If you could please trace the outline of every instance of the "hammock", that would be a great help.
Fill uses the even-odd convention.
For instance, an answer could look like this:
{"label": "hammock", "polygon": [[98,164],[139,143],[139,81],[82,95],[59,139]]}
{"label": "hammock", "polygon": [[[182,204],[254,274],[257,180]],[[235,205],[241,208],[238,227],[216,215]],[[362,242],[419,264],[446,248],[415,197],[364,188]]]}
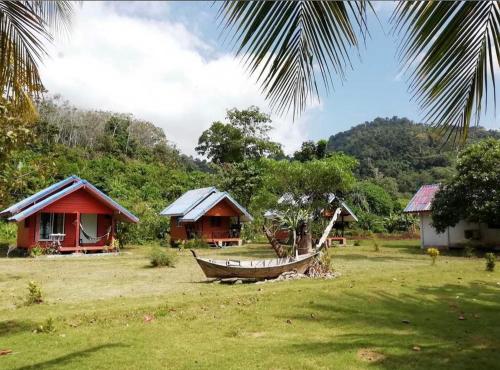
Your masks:
{"label": "hammock", "polygon": [[105,238],[107,239],[109,236],[111,232],[111,226],[110,226],[105,234],[101,236],[94,236],[96,237],[91,236],[88,232],[87,233],[80,222],[80,231],[82,232],[86,239],[94,241],[99,241]]}

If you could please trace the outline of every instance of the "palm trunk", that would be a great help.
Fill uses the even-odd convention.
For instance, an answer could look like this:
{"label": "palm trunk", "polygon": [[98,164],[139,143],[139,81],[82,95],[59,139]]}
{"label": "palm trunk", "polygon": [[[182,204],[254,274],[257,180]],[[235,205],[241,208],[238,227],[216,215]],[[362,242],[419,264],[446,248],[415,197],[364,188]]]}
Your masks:
{"label": "palm trunk", "polygon": [[265,226],[263,226],[263,230],[271,245],[278,257],[278,258],[282,258],[286,257],[286,251],[281,245],[272,232]]}

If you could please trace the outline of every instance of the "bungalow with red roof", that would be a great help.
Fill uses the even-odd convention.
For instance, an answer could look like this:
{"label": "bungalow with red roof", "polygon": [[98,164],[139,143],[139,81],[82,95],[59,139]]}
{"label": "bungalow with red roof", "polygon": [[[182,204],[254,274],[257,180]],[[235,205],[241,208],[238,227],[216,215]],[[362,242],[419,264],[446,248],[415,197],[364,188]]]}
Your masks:
{"label": "bungalow with red roof", "polygon": [[195,238],[199,238],[218,246],[235,244],[242,245],[241,232],[242,222],[251,222],[253,219],[246,209],[241,206],[229,193],[220,191],[214,187],[189,190],[163,210],[160,215],[170,217],[170,237],[173,242],[180,242]]}
{"label": "bungalow with red roof", "polygon": [[139,221],[137,217],[88,182],[76,176],[71,176],[15,204],[0,212],[0,217],[6,218],[12,222],[16,222],[18,227],[17,236],[17,248],[30,249],[36,246],[47,247],[54,247],[58,252],[99,251],[113,245],[117,220],[135,223]]}
{"label": "bungalow with red roof", "polygon": [[438,183],[432,185],[423,185],[412,198],[404,210],[405,213],[418,215],[420,218],[420,230],[421,248],[431,248],[429,247],[441,248],[460,247],[471,241],[475,241],[486,246],[500,246],[500,225],[478,223],[474,223],[463,220],[453,227],[448,227],[444,233],[438,233],[432,225],[431,206],[435,195],[439,189]]}

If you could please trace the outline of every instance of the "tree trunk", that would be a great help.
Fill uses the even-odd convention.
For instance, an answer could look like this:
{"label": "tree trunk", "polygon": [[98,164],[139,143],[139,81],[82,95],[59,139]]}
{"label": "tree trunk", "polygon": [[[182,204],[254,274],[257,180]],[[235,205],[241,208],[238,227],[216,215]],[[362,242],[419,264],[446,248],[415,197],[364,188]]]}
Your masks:
{"label": "tree trunk", "polygon": [[310,232],[308,231],[299,239],[298,246],[297,245],[299,255],[307,254],[312,252],[312,236]]}
{"label": "tree trunk", "polygon": [[286,256],[286,251],[281,245],[272,232],[265,226],[263,226],[263,230],[271,245],[278,257],[279,258],[287,257]]}

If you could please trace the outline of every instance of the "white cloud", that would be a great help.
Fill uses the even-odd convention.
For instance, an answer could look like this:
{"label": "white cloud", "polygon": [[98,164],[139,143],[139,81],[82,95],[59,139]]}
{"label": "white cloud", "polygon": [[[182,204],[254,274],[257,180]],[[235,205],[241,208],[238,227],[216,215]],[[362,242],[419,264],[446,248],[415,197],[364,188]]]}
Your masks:
{"label": "white cloud", "polygon": [[[45,63],[41,72],[44,83],[51,93],[59,93],[79,107],[131,113],[139,118],[149,120],[164,129],[168,138],[179,146],[182,151],[193,155],[198,136],[214,121],[223,119],[227,108],[257,105],[268,111],[267,106],[255,83],[250,79],[240,64],[232,55],[221,53],[209,59],[204,55],[212,55],[210,46],[188,30],[186,25],[153,15],[158,14],[168,14],[168,9],[159,8],[159,4],[130,4],[130,8],[126,8],[128,3],[117,5],[85,2],[78,12],[69,38],[56,44],[50,58]],[[305,131],[306,117],[294,123],[289,119],[273,117],[275,126],[272,137],[284,145],[286,152],[294,151],[306,137]]]}

